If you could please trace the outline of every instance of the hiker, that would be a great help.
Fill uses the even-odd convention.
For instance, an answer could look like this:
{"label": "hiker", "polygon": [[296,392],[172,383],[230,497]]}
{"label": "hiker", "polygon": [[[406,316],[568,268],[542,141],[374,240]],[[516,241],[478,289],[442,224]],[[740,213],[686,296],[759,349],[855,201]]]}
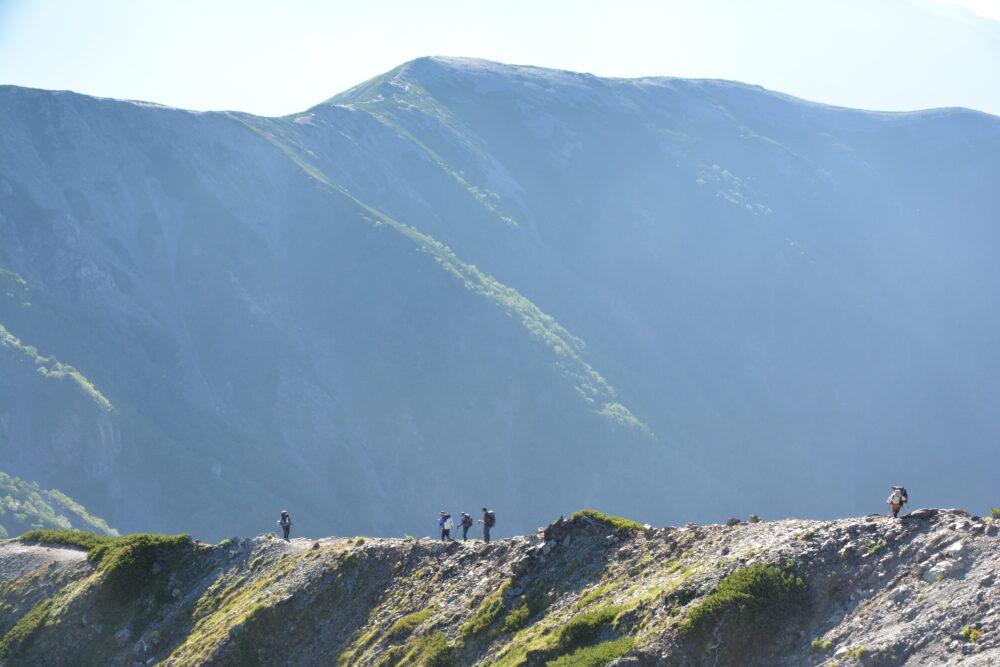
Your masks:
{"label": "hiker", "polygon": [[891,486],[892,492],[885,503],[890,505],[892,518],[897,518],[898,513],[904,504],[908,503],[908,496],[905,487],[897,486]]}
{"label": "hiker", "polygon": [[484,538],[484,542],[488,543],[490,540],[490,530],[495,524],[495,513],[489,510],[485,507],[482,508],[483,514],[483,518],[479,522],[483,524]]}
{"label": "hiker", "polygon": [[441,529],[441,540],[451,540],[450,534],[453,524],[451,516],[443,511],[441,511],[439,518],[439,525]]}
{"label": "hiker", "polygon": [[289,541],[290,530],[292,523],[289,512],[285,510],[283,510],[277,523],[282,527],[285,541]]}
{"label": "hiker", "polygon": [[471,517],[468,513],[462,512],[461,517],[460,523],[463,533],[463,541],[467,541],[467,535],[469,528],[473,525],[473,521]]}

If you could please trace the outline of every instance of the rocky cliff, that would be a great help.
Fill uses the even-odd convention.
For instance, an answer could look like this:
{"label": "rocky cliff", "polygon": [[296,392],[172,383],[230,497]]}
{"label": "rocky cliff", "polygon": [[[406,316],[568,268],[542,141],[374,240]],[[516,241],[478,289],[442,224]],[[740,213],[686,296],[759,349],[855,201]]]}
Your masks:
{"label": "rocky cliff", "polygon": [[656,528],[588,511],[552,523],[534,534],[489,543],[403,539],[339,538],[281,540],[271,535],[231,539],[215,545],[162,536],[129,536],[87,552],[54,545],[0,544],[0,632],[4,665],[137,664],[554,665],[986,665],[1000,659],[1000,554],[996,525],[962,511],[923,509],[896,520],[882,516],[821,521],[795,520]]}

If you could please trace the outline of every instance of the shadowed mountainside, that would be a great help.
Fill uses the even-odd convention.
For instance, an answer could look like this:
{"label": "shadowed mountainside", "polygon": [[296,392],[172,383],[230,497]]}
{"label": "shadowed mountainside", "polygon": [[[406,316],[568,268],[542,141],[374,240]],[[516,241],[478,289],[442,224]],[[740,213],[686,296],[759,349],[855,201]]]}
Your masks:
{"label": "shadowed mountainside", "polygon": [[10,87],[0,87],[0,446],[6,471],[64,491],[121,528],[148,526],[215,537],[262,530],[287,506],[307,533],[422,534],[438,511],[501,506],[501,530],[529,532],[538,516],[585,504],[648,520],[717,519],[743,507],[782,517],[806,506],[818,516],[867,512],[873,488],[900,481],[946,505],[987,505],[996,479],[987,466],[967,465],[961,475],[939,476],[935,460],[986,461],[1000,430],[991,398],[1000,390],[995,302],[1000,119],[960,109],[891,115],[826,107],[737,83],[660,78],[624,80],[462,59],[419,58],[303,113],[283,118],[183,111],[153,105]]}
{"label": "shadowed mountainside", "polygon": [[0,539],[16,536],[30,530],[87,530],[106,535],[118,535],[117,531],[111,528],[101,519],[90,515],[86,509],[59,491],[42,489],[36,484],[22,480],[0,472]]}

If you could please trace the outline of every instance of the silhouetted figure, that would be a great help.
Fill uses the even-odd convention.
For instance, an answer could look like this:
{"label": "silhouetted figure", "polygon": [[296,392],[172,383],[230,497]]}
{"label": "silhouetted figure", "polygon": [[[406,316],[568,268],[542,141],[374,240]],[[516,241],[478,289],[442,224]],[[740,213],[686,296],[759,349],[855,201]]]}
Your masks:
{"label": "silhouetted figure", "polygon": [[462,512],[461,517],[460,524],[462,529],[463,535],[463,541],[467,541],[467,535],[469,528],[473,525],[473,521],[471,517],[468,513]]}
{"label": "silhouetted figure", "polygon": [[287,511],[282,511],[279,519],[277,523],[282,527],[283,531],[283,536],[286,541],[289,541],[290,530],[292,523],[289,512]]}

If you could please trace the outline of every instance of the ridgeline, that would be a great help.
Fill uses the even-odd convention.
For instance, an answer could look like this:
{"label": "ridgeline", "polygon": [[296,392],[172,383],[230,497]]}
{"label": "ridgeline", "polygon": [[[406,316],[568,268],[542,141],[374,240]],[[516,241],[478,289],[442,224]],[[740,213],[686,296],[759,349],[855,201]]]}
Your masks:
{"label": "ridgeline", "polygon": [[530,534],[489,543],[377,538],[280,539],[271,534],[204,545],[185,536],[132,535],[118,538],[68,531],[34,531],[0,546],[0,665],[140,664],[293,665],[819,665],[988,664],[999,659],[997,572],[1000,566],[996,524],[959,510],[921,509],[898,520],[876,515],[830,521],[729,522],[725,525],[655,528],[585,510]]}

